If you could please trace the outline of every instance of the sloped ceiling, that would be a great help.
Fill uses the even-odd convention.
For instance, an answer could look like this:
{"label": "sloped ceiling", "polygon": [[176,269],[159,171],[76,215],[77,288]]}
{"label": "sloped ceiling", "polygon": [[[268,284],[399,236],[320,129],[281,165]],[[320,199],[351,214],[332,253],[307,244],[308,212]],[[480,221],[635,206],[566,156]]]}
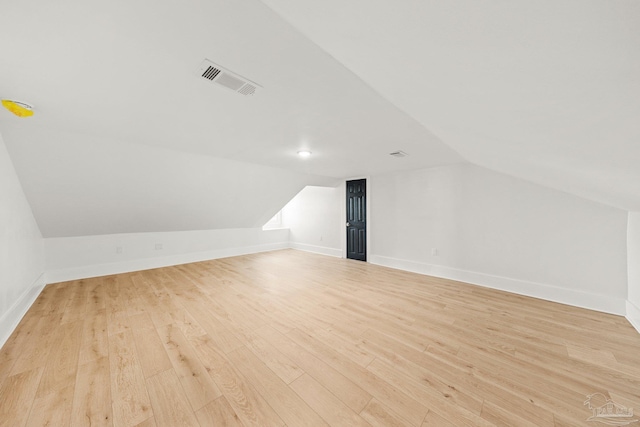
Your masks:
{"label": "sloped ceiling", "polygon": [[64,237],[124,233],[260,227],[306,185],[335,185],[334,179],[295,172],[282,169],[174,150],[136,144],[126,144],[111,139],[45,129],[21,129],[9,128],[5,139],[29,142],[12,144],[12,159],[20,173],[23,189],[29,196],[31,208],[45,237]]}
{"label": "sloped ceiling", "polygon": [[538,0],[532,1],[472,0],[452,1],[436,0],[322,0],[263,0],[275,11],[395,105],[413,117],[468,160],[486,167],[629,210],[640,210],[640,2],[633,0]]}
{"label": "sloped ceiling", "polygon": [[[357,0],[349,1],[220,0],[165,2],[116,0],[103,3],[35,0],[30,2],[4,2],[0,18],[0,97],[27,101],[36,105],[36,116],[22,120],[0,111],[0,129],[44,237],[211,228],[252,227],[264,221],[305,185],[325,185],[338,179],[470,161],[506,173],[626,209],[640,210],[640,126],[637,119],[640,108],[640,42],[638,2],[593,0],[517,2],[489,1],[478,2]],[[205,82],[195,74],[204,57],[261,84],[265,88],[250,98]],[[314,155],[303,162],[295,155],[299,149],[310,149]],[[396,149],[411,154],[402,160],[387,155]]]}
{"label": "sloped ceiling", "polygon": [[[137,231],[254,226],[284,205],[280,188],[288,188],[289,199],[307,184],[318,185],[322,177],[341,178],[460,162],[464,160],[410,116],[402,112],[258,0],[157,2],[148,0],[96,2],[35,0],[31,2],[4,2],[0,16],[0,97],[34,103],[36,116],[22,120],[0,111],[0,129],[38,222],[45,237]],[[256,188],[246,181],[217,171],[207,173],[207,187],[231,189],[204,210],[200,189],[204,184],[182,175],[184,165],[155,162],[159,148],[175,151],[175,163],[192,153],[194,162],[225,160],[244,162],[243,172],[258,182],[270,182],[274,188],[258,188],[267,197],[249,201]],[[205,81],[195,73],[205,57],[264,86],[255,96],[244,96]],[[236,205],[235,213],[244,212],[233,221],[216,219],[214,204],[223,210]],[[182,210],[198,211],[209,219],[183,223]],[[295,153],[302,149],[310,149],[314,156],[302,162]],[[103,210],[106,199],[118,208],[121,217],[115,222],[114,210]],[[390,158],[389,153],[401,149],[412,155],[404,159]],[[278,180],[257,165],[281,169]],[[166,193],[156,186],[171,180],[174,191]],[[126,158],[130,155],[138,159],[134,168]],[[117,152],[123,166],[112,162]],[[166,217],[144,223],[145,218]],[[164,206],[164,212],[150,207]]]}

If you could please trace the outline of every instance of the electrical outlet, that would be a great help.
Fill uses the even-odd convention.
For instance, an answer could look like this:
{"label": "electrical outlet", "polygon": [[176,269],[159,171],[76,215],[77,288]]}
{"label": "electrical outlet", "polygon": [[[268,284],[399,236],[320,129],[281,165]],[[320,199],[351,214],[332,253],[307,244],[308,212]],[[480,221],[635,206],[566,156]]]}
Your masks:
{"label": "electrical outlet", "polygon": [[434,256],[438,256],[438,249],[436,248],[432,248],[431,251],[431,255]]}
{"label": "electrical outlet", "polygon": [[161,243],[156,243],[155,246],[155,250],[162,250],[163,248],[163,244]]}
{"label": "electrical outlet", "polygon": [[124,251],[123,250],[122,246],[117,246],[116,249],[116,253],[118,254],[120,254]]}
{"label": "electrical outlet", "polygon": [[323,237],[321,234],[319,240],[322,241],[323,241]]}

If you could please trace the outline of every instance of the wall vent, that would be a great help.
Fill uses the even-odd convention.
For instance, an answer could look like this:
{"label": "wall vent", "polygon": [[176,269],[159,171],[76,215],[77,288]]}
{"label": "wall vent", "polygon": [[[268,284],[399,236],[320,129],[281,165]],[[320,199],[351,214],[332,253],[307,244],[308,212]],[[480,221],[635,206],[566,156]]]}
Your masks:
{"label": "wall vent", "polygon": [[246,96],[254,94],[258,88],[262,88],[260,85],[254,82],[228,70],[206,59],[201,64],[198,70],[198,75],[202,78],[210,82],[215,83],[226,88]]}
{"label": "wall vent", "polygon": [[401,158],[408,156],[409,155],[405,152],[401,151],[396,151],[389,154],[394,157]]}

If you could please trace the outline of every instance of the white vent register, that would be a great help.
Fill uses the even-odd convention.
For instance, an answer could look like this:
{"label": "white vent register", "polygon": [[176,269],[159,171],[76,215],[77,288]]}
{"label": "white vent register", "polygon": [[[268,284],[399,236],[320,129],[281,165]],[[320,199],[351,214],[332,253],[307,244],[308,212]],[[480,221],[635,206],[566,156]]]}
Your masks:
{"label": "white vent register", "polygon": [[394,157],[398,158],[402,158],[408,156],[408,155],[406,152],[402,151],[398,150],[400,151],[397,151],[390,153],[389,154]]}
{"label": "white vent register", "polygon": [[206,59],[201,64],[198,71],[198,75],[202,78],[234,91],[243,95],[253,95],[257,89],[263,87],[258,84],[226,69]]}

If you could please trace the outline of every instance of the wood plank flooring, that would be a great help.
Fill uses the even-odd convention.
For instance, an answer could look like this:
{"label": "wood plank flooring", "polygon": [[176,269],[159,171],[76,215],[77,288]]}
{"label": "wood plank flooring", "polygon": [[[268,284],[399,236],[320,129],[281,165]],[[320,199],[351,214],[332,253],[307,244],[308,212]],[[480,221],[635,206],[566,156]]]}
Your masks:
{"label": "wood plank flooring", "polygon": [[48,285],[0,352],[0,426],[292,426],[586,426],[593,411],[583,404],[592,393],[603,393],[591,403],[605,403],[607,398],[640,412],[640,335],[623,318],[447,280],[418,275],[358,262],[287,250],[283,250],[126,274]]}

